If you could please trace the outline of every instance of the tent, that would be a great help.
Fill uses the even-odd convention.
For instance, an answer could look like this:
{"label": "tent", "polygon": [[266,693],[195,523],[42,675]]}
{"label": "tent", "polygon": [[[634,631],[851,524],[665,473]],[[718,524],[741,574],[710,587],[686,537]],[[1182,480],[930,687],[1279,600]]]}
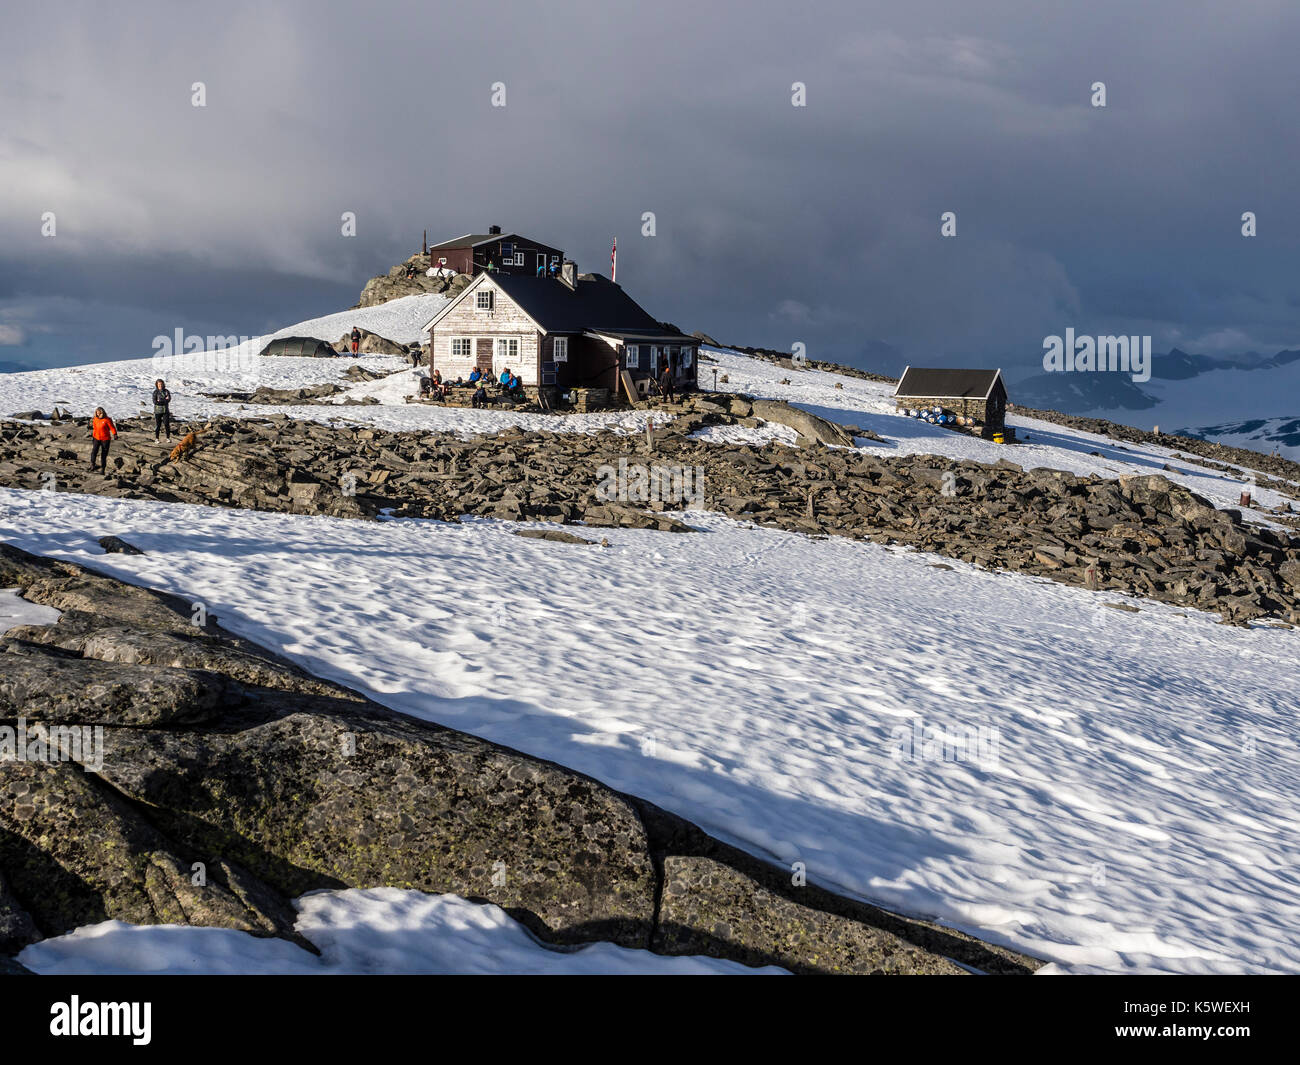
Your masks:
{"label": "tent", "polygon": [[263,356],[287,356],[319,358],[336,356],[338,352],[327,342],[316,338],[302,337],[282,337],[274,339],[259,353]]}

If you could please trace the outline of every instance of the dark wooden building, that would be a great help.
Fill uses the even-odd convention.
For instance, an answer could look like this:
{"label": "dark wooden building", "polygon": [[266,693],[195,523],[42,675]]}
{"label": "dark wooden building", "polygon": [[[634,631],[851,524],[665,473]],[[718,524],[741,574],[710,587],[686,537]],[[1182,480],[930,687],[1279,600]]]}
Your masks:
{"label": "dark wooden building", "polygon": [[430,366],[450,382],[468,376],[476,367],[497,377],[508,368],[527,386],[552,388],[561,393],[573,388],[618,389],[619,374],[626,369],[641,391],[668,366],[677,389],[692,390],[697,382],[698,341],[652,318],[616,283],[598,274],[577,275],[573,262],[565,260],[559,278],[484,272],[425,326],[430,346]]}
{"label": "dark wooden building", "polygon": [[999,369],[929,368],[907,366],[894,392],[895,406],[899,409],[926,409],[937,405],[946,412],[972,419],[986,438],[997,432],[1005,432],[1005,417],[1008,395]]}
{"label": "dark wooden building", "polygon": [[514,233],[503,233],[500,226],[493,225],[485,234],[469,234],[433,245],[429,249],[429,265],[475,276],[488,270],[490,264],[498,273],[515,275],[536,276],[539,269],[549,272],[553,263],[558,268],[563,260],[563,250]]}

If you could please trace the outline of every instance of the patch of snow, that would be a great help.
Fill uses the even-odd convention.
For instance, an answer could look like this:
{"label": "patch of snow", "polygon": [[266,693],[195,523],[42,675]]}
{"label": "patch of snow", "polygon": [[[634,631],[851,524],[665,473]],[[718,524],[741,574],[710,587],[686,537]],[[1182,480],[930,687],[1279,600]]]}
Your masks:
{"label": "patch of snow", "polygon": [[0,637],[16,627],[54,624],[61,617],[61,612],[47,606],[27,601],[20,596],[20,588],[0,589]]}
{"label": "patch of snow", "polygon": [[101,922],[29,946],[20,953],[19,962],[40,975],[189,975],[520,974],[571,975],[594,974],[784,974],[777,967],[753,968],[708,957],[667,957],[605,943],[561,950],[547,947],[496,905],[474,903],[453,895],[430,895],[412,890],[373,888],[316,892],[296,900],[296,930],[322,951],[319,957],[286,940],[259,937],[237,930],[173,925],[135,926],[119,921]]}

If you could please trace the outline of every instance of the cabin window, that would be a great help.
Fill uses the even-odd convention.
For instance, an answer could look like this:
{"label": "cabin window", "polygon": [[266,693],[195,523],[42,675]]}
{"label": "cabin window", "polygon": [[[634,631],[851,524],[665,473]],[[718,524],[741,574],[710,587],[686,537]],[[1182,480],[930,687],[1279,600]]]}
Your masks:
{"label": "cabin window", "polygon": [[561,256],[553,254],[550,258],[551,264],[555,264],[559,263],[560,257]]}
{"label": "cabin window", "polygon": [[627,345],[626,350],[625,366],[630,369],[640,369],[640,345]]}
{"label": "cabin window", "polygon": [[689,368],[691,366],[693,357],[694,349],[689,347],[682,348],[681,365],[683,369]]}
{"label": "cabin window", "polygon": [[553,348],[552,361],[556,363],[567,362],[568,358],[568,337],[556,337],[553,341]]}
{"label": "cabin window", "polygon": [[497,354],[499,358],[513,360],[517,360],[519,352],[519,342],[518,338],[498,338],[496,343],[497,345]]}
{"label": "cabin window", "polygon": [[471,338],[465,337],[459,337],[451,339],[451,356],[454,358],[468,358],[472,356],[473,348],[473,343]]}
{"label": "cabin window", "polygon": [[481,289],[476,294],[476,309],[483,311],[491,311],[493,308],[493,291],[489,289]]}
{"label": "cabin window", "polygon": [[513,261],[515,266],[523,266],[525,263],[525,253],[521,252],[516,252]]}
{"label": "cabin window", "polygon": [[445,267],[447,263],[447,259],[444,257],[440,257],[438,261],[439,266]]}

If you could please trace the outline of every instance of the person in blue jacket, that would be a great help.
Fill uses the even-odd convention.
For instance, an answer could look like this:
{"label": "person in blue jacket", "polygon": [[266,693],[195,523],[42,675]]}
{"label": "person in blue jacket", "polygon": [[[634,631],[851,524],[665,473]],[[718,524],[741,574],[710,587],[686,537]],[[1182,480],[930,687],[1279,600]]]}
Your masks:
{"label": "person in blue jacket", "polygon": [[509,389],[512,376],[511,372],[508,367],[504,368],[499,378],[499,383],[503,389]]}
{"label": "person in blue jacket", "polygon": [[470,384],[476,384],[483,376],[482,372],[476,367],[471,373],[468,380]]}

